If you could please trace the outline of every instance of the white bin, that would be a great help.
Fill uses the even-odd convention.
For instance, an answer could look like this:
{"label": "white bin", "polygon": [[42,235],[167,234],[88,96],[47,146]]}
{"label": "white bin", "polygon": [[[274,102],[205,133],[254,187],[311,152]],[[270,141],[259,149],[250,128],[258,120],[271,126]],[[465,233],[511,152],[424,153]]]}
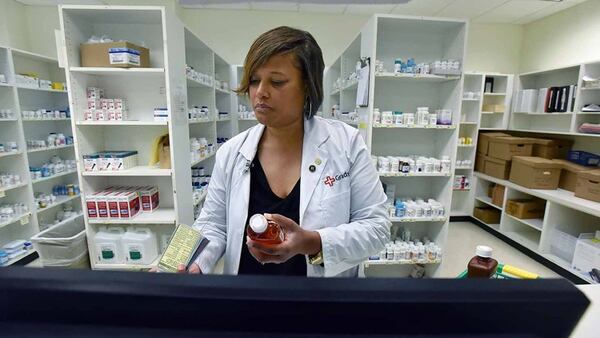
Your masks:
{"label": "white bin", "polygon": [[34,247],[40,257],[43,266],[78,268],[89,268],[88,253],[86,238],[85,227],[81,219],[55,225],[39,233],[31,238]]}

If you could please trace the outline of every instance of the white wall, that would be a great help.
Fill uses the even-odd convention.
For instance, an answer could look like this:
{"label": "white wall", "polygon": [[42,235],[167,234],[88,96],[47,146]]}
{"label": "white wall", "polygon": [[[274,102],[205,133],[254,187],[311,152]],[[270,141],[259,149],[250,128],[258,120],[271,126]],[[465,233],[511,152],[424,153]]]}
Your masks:
{"label": "white wall", "polygon": [[523,28],[521,25],[499,24],[481,24],[471,23],[469,27],[467,45],[465,68],[466,71],[491,72],[513,74],[519,71],[519,59],[521,50],[523,34]]}
{"label": "white wall", "polygon": [[278,26],[285,25],[309,31],[315,38],[323,50],[326,65],[331,64],[353,40],[370,16],[363,16],[338,15],[322,13],[298,13],[290,12],[214,10],[183,9],[182,16],[183,23],[209,46],[215,50],[219,55],[232,64],[242,64],[245,56],[251,44],[261,33]]}
{"label": "white wall", "polygon": [[[235,64],[241,64],[252,41],[259,35],[269,29],[281,25],[287,25],[307,30],[313,34],[323,49],[326,66],[331,64],[353,39],[368,19],[369,15],[341,15],[322,13],[297,13],[289,12],[210,10],[183,9],[173,0],[103,0],[108,4],[123,5],[164,5],[176,12],[187,26],[228,62]],[[523,26],[498,24],[478,24],[472,23],[469,27],[465,70],[507,73],[515,73],[519,68],[519,58],[523,33]],[[56,53],[54,30],[59,28],[58,9],[51,6],[24,6],[12,0],[1,0],[0,5],[0,18],[7,17],[8,30],[1,29],[5,20],[0,20],[0,43],[55,57]]]}
{"label": "white wall", "polygon": [[525,25],[520,69],[523,72],[548,69],[578,63],[600,60],[600,0],[588,0],[588,1],[532,23]]}

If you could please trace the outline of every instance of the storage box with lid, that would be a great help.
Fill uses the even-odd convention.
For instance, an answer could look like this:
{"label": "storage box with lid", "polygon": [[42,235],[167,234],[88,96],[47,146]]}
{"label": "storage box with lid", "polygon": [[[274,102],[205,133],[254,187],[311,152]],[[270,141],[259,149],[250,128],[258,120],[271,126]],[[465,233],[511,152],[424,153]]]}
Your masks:
{"label": "storage box with lid", "polygon": [[487,156],[485,159],[484,172],[487,175],[501,179],[508,179],[510,174],[511,166],[511,161],[508,161]]}
{"label": "storage box with lid", "polygon": [[549,159],[566,159],[569,151],[573,145],[573,141],[569,140],[551,139],[544,139],[534,138],[533,150],[532,155],[538,157]]}
{"label": "storage box with lid", "polygon": [[513,156],[531,156],[533,148],[533,140],[529,138],[511,137],[497,137],[490,139],[489,144],[488,156],[499,159],[510,161]]}
{"label": "storage box with lid", "polygon": [[589,278],[591,273],[596,275],[600,273],[600,231],[596,231],[595,233],[586,233],[580,234],[576,245],[572,264],[572,268]]}
{"label": "storage box with lid", "polygon": [[478,154],[488,155],[489,147],[489,142],[492,138],[499,137],[510,137],[511,135],[505,133],[497,132],[490,132],[488,133],[480,133],[478,138],[477,145],[477,150]]}
{"label": "storage box with lid", "polygon": [[597,202],[600,202],[600,169],[594,170],[579,172],[577,176],[577,180],[575,192],[575,196]]}
{"label": "storage box with lid", "polygon": [[559,183],[561,171],[561,164],[543,158],[522,156],[514,156],[510,173],[510,181],[530,189],[545,189],[550,190],[557,189]]}
{"label": "storage box with lid", "polygon": [[506,205],[506,213],[520,219],[540,219],[544,217],[545,207],[545,201],[540,199],[508,199]]}
{"label": "storage box with lid", "polygon": [[126,41],[116,41],[118,42],[98,43],[84,43],[80,45],[81,63],[81,67],[107,67],[136,68],[140,67],[145,68],[150,67],[149,49],[134,44]]}
{"label": "storage box with lid", "polygon": [[575,191],[577,183],[577,176],[579,172],[588,171],[594,168],[582,166],[566,160],[556,159],[552,161],[561,164],[561,173],[559,183],[559,188],[573,192]]}
{"label": "storage box with lid", "polygon": [[492,204],[493,204],[499,207],[502,207],[504,199],[505,190],[505,186],[497,184],[496,184],[493,189],[492,196]]}
{"label": "storage box with lid", "polygon": [[481,153],[477,153],[475,161],[475,166],[474,170],[478,172],[484,172],[484,168],[486,155],[485,155]]}
{"label": "storage box with lid", "polygon": [[499,224],[500,222],[500,211],[494,208],[488,207],[475,207],[473,212],[473,216],[478,219],[488,224]]}

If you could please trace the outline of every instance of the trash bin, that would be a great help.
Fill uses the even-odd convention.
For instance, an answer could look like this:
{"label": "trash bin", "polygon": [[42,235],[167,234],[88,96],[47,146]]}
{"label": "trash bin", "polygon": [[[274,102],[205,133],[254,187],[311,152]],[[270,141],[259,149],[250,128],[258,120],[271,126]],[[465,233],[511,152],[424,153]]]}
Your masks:
{"label": "trash bin", "polygon": [[31,238],[33,245],[40,257],[43,266],[54,267],[77,268],[89,268],[89,261],[85,227],[81,218],[72,221],[55,225],[39,233]]}

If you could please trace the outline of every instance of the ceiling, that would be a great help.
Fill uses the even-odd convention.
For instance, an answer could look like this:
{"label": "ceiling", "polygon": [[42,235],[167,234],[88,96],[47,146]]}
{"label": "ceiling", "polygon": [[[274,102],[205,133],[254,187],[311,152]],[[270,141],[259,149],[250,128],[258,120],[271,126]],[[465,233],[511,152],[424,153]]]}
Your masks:
{"label": "ceiling", "polygon": [[[221,1],[209,0],[178,0],[184,8],[198,8],[203,9],[264,11],[262,10],[336,14],[347,15],[369,15],[377,13],[384,13],[406,15],[447,17],[469,19],[474,22],[485,23],[500,23],[525,24],[537,20],[586,1],[587,0],[564,0],[560,1],[546,0],[411,0],[407,3],[399,3],[407,0],[388,1],[382,0],[353,0],[297,1],[291,0],[271,1],[267,2],[263,1],[225,0]],[[16,0],[24,4],[31,5],[56,5],[60,3],[79,4],[104,4],[103,0]],[[348,5],[332,4],[319,4],[326,1],[353,3]],[[396,2],[396,4],[355,4],[358,3],[372,3],[374,2]],[[113,5],[116,1],[110,1]]]}

